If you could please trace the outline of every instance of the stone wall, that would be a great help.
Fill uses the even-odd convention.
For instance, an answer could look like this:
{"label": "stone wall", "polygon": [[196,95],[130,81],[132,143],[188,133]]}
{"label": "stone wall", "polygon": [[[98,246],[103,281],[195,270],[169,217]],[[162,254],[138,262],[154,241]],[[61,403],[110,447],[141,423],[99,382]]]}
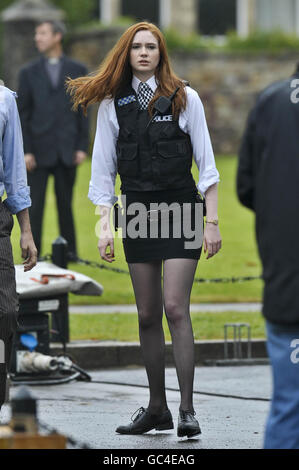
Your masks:
{"label": "stone wall", "polygon": [[18,85],[18,76],[20,68],[27,62],[35,58],[37,54],[34,42],[34,37],[35,27],[38,22],[46,18],[48,20],[63,20],[66,14],[52,5],[46,0],[17,0],[0,13],[1,30],[3,30],[3,37],[0,38],[1,58],[1,71],[6,85],[13,89],[17,89]]}
{"label": "stone wall", "polygon": [[197,90],[204,105],[207,120],[215,153],[228,154],[237,154],[249,111],[254,104],[257,94],[270,83],[287,77],[294,73],[298,56],[285,55],[276,58],[264,55],[259,57],[222,55],[220,54],[198,55],[174,54],[172,58],[173,68],[179,76],[189,81],[191,86]]}
{"label": "stone wall", "polygon": [[[271,82],[288,77],[294,72],[296,62],[299,58],[294,55],[269,56],[265,55],[260,56],[220,54],[192,53],[172,53],[171,58],[172,66],[176,73],[182,78],[189,81],[191,86],[198,91],[204,105],[207,120],[215,154],[233,154],[237,153],[249,110],[253,104],[257,93]],[[90,71],[96,70],[107,52],[114,44],[121,32],[119,28],[110,30],[76,34],[71,37],[68,46],[68,52],[75,58],[87,64]],[[92,134],[94,133],[95,123],[95,109],[92,113]]]}
{"label": "stone wall", "polygon": [[[93,31],[79,32],[74,33],[69,36],[66,44],[65,51],[71,57],[85,64],[90,72],[95,72],[105,57],[108,51],[114,46],[118,39],[125,30],[127,28],[117,27],[113,27],[105,29]],[[89,106],[90,124],[90,134],[93,142],[96,126],[96,118],[98,106],[94,105]]]}
{"label": "stone wall", "polygon": [[112,27],[107,29],[73,33],[69,35],[66,47],[66,51],[69,55],[78,60],[84,62],[90,71],[95,71],[105,57],[108,51],[114,46],[118,39],[125,30],[127,28],[117,27]]}

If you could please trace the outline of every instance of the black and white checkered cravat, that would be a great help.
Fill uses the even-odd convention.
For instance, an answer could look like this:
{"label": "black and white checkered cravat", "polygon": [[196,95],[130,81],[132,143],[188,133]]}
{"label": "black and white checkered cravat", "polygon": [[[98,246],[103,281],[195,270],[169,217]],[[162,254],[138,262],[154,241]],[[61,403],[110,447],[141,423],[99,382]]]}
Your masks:
{"label": "black and white checkered cravat", "polygon": [[147,109],[149,103],[153,97],[154,95],[153,91],[147,83],[140,82],[138,88],[137,96],[140,104],[141,109],[143,110]]}

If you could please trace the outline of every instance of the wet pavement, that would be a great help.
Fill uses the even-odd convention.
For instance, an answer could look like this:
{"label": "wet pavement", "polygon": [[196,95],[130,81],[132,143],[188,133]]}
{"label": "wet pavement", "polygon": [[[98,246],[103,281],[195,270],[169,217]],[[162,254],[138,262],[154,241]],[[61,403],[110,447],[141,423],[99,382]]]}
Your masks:
{"label": "wet pavement", "polygon": [[[86,443],[93,449],[255,449],[262,448],[264,427],[270,403],[271,387],[271,371],[268,365],[254,366],[212,367],[197,367],[195,372],[194,387],[194,408],[203,433],[199,436],[191,439],[177,437],[176,430],[180,395],[175,368],[166,368],[166,391],[169,408],[173,415],[174,429],[169,431],[154,431],[138,436],[120,435],[114,431],[118,425],[129,423],[134,412],[141,406],[147,407],[149,396],[145,368],[128,367],[120,369],[105,369],[90,372],[93,382],[74,381],[69,384],[45,386],[30,386],[31,390],[38,399],[38,416],[41,421],[80,442]],[[0,419],[2,423],[10,419],[10,406],[6,404],[2,409]],[[17,386],[12,386],[11,397],[15,393]]]}

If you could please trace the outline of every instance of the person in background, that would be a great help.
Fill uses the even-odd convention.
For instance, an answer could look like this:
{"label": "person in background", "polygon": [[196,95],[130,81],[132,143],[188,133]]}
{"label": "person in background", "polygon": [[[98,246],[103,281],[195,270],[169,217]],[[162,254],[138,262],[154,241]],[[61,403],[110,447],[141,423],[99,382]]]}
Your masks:
{"label": "person in background", "polygon": [[[29,271],[36,265],[37,253],[31,230],[28,209],[31,203],[29,188],[27,184],[26,172],[23,149],[22,134],[15,96],[17,94],[2,85],[0,80],[0,342],[0,410],[5,400],[7,374],[9,370],[13,341],[13,337],[17,327],[18,305],[18,299],[16,290],[15,273],[10,237],[14,222],[12,214],[16,214],[21,232],[20,244],[23,258],[25,258],[24,265],[24,271]],[[5,191],[7,196],[3,202],[2,198]]]}
{"label": "person in background", "polygon": [[87,156],[88,140],[88,119],[80,112],[75,114],[71,109],[71,104],[68,96],[65,91],[65,81],[67,77],[75,78],[86,74],[87,70],[85,66],[69,58],[63,54],[62,41],[66,31],[63,23],[56,21],[44,21],[37,25],[35,32],[35,42],[41,57],[24,66],[19,73],[18,103],[23,133],[26,166],[28,174],[28,183],[31,188],[32,205],[30,209],[30,216],[33,234],[39,255],[41,254],[42,230],[42,222],[44,210],[46,188],[49,175],[53,174],[54,178],[60,233],[68,242],[68,260],[74,262],[77,258],[77,247],[74,220],[72,210],[72,200],[77,166],[81,164]]}
{"label": "person in background", "polygon": [[266,320],[267,344],[268,353],[272,367],[273,381],[273,389],[271,406],[265,430],[264,447],[271,449],[299,448],[299,297],[298,293],[299,283],[299,220],[298,216],[299,204],[299,165],[298,142],[299,116],[299,65],[294,75],[289,78],[272,84],[262,91],[250,113],[240,149],[237,176],[237,191],[240,202],[256,214],[256,237],[263,268],[264,289],[263,298],[263,314]]}
{"label": "person in background", "polygon": [[[126,207],[137,204],[147,209],[144,227],[149,234],[151,225],[168,210],[150,210],[152,203],[181,206],[185,204],[191,208],[190,217],[195,225],[194,233],[201,233],[203,225],[203,213],[196,219],[195,210],[199,189],[206,199],[206,223],[203,236],[197,246],[187,247],[184,230],[180,230],[180,237],[136,237],[130,234],[130,216],[127,212],[126,236],[122,240],[137,304],[141,348],[149,381],[150,397],[148,407],[137,410],[131,424],[118,426],[116,432],[123,434],[141,434],[153,429],[165,430],[174,428],[171,413],[167,405],[165,390],[165,341],[162,322],[164,308],[172,338],[174,356],[181,395],[177,433],[179,437],[192,437],[201,433],[193,405],[194,353],[194,340],[190,312],[190,295],[197,266],[203,245],[209,259],[221,249],[221,238],[218,225],[217,206],[217,185],[219,180],[202,103],[196,91],[190,87],[175,75],[171,68],[163,35],[155,25],[145,22],[134,24],[125,32],[109,54],[96,75],[69,81],[69,90],[73,95],[75,108],[82,104],[84,108],[96,101],[100,103],[93,152],[89,199],[100,208],[100,233],[98,247],[102,259],[110,263],[114,261],[114,241],[110,226],[110,210],[115,201],[114,189],[116,174],[120,173],[122,197],[126,196]],[[174,100],[154,117],[153,107],[159,98],[172,96]],[[200,172],[198,188],[191,174],[193,155]],[[173,233],[174,219],[183,222],[179,209],[168,222],[169,233]]]}

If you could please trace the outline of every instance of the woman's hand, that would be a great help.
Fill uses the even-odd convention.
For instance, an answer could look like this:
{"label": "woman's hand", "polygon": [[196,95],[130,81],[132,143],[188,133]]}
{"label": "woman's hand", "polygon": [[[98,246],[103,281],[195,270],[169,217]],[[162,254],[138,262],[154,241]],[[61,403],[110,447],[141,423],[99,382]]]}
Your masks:
{"label": "woman's hand", "polygon": [[26,168],[28,172],[29,172],[33,171],[36,167],[37,166],[35,156],[32,154],[28,153],[24,155]]}
{"label": "woman's hand", "polygon": [[[111,208],[106,206],[101,205],[97,207],[97,212],[100,216],[99,227],[100,231],[98,235],[99,238],[98,245],[97,245],[102,259],[110,263],[115,261],[114,256],[114,238],[110,226],[110,216]],[[108,247],[110,247],[110,252],[106,252]]]}
{"label": "woman's hand", "polygon": [[204,253],[208,252],[206,259],[208,259],[215,255],[220,249],[222,244],[222,241],[218,225],[215,225],[210,223],[206,223],[204,231]]}
{"label": "woman's hand", "polygon": [[[104,238],[102,235],[99,239],[98,243],[98,247],[100,254],[101,258],[106,261],[111,263],[111,262],[115,261],[114,256],[114,242],[112,233],[110,231],[110,235],[107,231],[107,233]],[[107,250],[108,247],[110,247],[110,251],[108,253]]]}

